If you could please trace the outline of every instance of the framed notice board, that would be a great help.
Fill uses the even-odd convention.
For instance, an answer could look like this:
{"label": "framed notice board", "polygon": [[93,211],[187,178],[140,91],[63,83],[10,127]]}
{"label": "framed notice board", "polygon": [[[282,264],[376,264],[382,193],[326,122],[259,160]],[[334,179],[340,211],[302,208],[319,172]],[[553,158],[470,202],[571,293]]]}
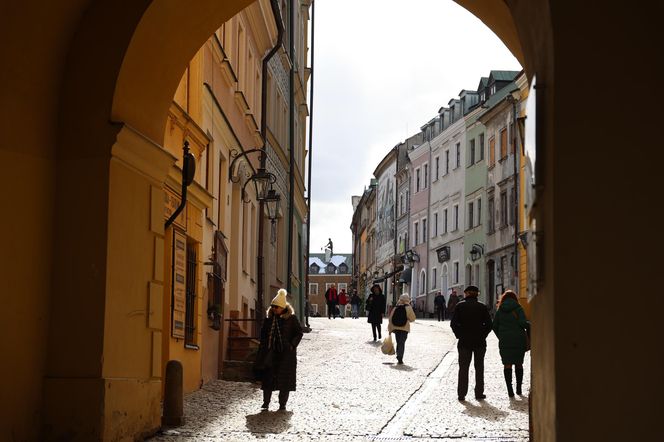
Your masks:
{"label": "framed notice board", "polygon": [[174,228],[172,254],[172,323],[171,332],[173,337],[185,339],[185,322],[186,300],[186,236]]}

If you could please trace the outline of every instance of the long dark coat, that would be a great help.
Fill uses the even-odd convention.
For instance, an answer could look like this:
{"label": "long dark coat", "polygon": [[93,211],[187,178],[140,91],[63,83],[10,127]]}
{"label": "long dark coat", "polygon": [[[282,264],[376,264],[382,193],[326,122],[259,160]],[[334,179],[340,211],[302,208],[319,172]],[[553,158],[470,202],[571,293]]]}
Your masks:
{"label": "long dark coat", "polygon": [[505,298],[502,302],[496,313],[493,323],[493,330],[499,340],[499,349],[502,362],[504,365],[519,364],[523,363],[526,346],[526,331],[530,325],[525,316],[523,309],[518,302],[511,298]]}
{"label": "long dark coat", "polygon": [[261,389],[272,391],[296,391],[296,382],[297,360],[296,349],[302,338],[303,334],[299,321],[293,312],[292,308],[289,304],[282,314],[276,317],[270,308],[267,319],[264,320],[261,332],[261,341],[258,353],[257,360],[261,360],[263,356],[268,350],[269,334],[274,320],[276,320],[281,333],[282,351],[276,353],[275,361],[273,367],[262,371],[261,376],[262,384]]}
{"label": "long dark coat", "polygon": [[385,296],[381,293],[377,294],[371,293],[368,298],[365,305],[368,312],[368,317],[367,322],[374,324],[382,324],[382,316],[385,312],[386,302]]}
{"label": "long dark coat", "polygon": [[451,319],[451,327],[455,335],[459,340],[457,347],[460,348],[473,350],[482,348],[486,348],[486,338],[490,333],[492,329],[492,322],[487,307],[482,303],[478,301],[476,296],[469,296],[457,304]]}

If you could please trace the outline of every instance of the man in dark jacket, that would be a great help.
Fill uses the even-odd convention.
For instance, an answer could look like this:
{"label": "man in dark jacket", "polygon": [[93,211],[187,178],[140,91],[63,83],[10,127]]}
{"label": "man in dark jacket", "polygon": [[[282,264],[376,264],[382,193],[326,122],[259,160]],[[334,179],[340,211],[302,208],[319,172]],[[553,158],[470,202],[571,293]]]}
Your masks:
{"label": "man in dark jacket", "polygon": [[332,319],[332,318],[336,319],[337,315],[336,311],[339,299],[338,300],[338,295],[335,284],[331,284],[331,286],[327,289],[325,293],[325,297],[328,309],[328,319]]}
{"label": "man in dark jacket", "polygon": [[458,387],[458,397],[459,401],[464,401],[468,388],[468,375],[470,363],[474,357],[475,377],[475,396],[477,400],[485,399],[484,390],[484,358],[486,351],[486,338],[492,329],[492,322],[487,307],[478,301],[479,289],[475,286],[468,286],[464,291],[464,300],[457,304],[451,319],[451,326],[455,335],[459,340],[458,344],[459,362]]}
{"label": "man in dark jacket", "polygon": [[445,299],[441,292],[438,292],[436,297],[434,298],[434,302],[437,314],[438,321],[444,321],[445,319]]}

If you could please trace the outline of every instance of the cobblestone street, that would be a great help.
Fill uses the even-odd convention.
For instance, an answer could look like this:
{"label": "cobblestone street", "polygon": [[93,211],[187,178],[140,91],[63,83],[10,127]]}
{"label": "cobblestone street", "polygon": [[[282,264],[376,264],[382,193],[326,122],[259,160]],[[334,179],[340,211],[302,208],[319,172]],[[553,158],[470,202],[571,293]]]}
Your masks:
{"label": "cobblestone street", "polygon": [[[457,361],[456,342],[447,321],[416,320],[407,340],[403,366],[396,365],[395,357],[381,354],[379,343],[373,343],[370,326],[365,318],[329,320],[325,318],[310,318],[312,332],[305,335],[298,349],[298,377],[297,392],[292,392],[286,411],[279,412],[276,391],[269,411],[261,411],[262,393],[257,384],[216,381],[185,397],[186,424],[182,427],[162,430],[152,441],[238,441],[261,440],[300,441],[352,441],[441,440],[528,441],[528,401],[530,370],[530,354],[526,353],[523,397],[508,398],[495,336],[490,335],[485,363],[485,401],[476,401],[473,396],[474,370],[471,364],[469,393],[466,402],[458,402],[456,393]],[[387,334],[383,325],[383,338]]]}

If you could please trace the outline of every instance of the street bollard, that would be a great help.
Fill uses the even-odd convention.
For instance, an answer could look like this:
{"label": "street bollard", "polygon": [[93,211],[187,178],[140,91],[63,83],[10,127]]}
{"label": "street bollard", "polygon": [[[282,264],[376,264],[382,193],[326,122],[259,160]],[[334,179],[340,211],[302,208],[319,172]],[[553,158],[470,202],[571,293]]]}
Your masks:
{"label": "street bollard", "polygon": [[181,362],[176,360],[171,360],[167,362],[165,376],[164,401],[163,406],[162,425],[167,426],[180,426],[184,424],[183,409],[183,368]]}

